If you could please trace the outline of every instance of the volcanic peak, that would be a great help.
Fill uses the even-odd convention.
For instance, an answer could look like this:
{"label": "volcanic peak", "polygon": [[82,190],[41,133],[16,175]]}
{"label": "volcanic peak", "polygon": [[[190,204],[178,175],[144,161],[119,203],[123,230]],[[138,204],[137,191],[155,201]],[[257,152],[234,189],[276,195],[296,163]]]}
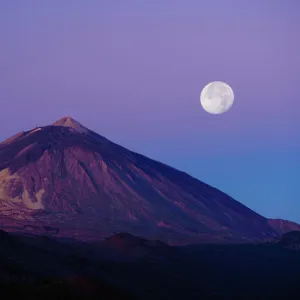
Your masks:
{"label": "volcanic peak", "polygon": [[84,126],[82,125],[71,117],[69,116],[65,116],[67,117],[63,117],[57,121],[52,124],[54,126],[58,126],[71,128],[76,131],[82,133],[88,133],[90,130]]}

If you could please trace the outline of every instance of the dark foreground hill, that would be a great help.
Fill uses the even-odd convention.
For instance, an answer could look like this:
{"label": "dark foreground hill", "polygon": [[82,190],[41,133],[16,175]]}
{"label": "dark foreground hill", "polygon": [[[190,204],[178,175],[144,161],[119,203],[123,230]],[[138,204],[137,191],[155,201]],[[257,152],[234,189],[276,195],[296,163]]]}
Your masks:
{"label": "dark foreground hill", "polygon": [[[222,300],[249,299],[299,299],[300,257],[300,252],[284,248],[287,240],[295,240],[294,234],[284,238],[285,243],[252,244],[200,245],[181,247],[171,247],[157,241],[150,241],[127,234],[119,234],[111,237],[99,243],[91,244],[77,243],[70,240],[56,240],[46,237],[13,235],[1,232],[0,239],[0,283],[1,293],[7,299],[147,299],[217,299]],[[109,258],[107,249],[114,254]],[[142,251],[135,250],[142,247]]]}
{"label": "dark foreground hill", "polygon": [[0,211],[2,226],[8,230],[28,231],[38,234],[45,233],[88,240],[100,239],[114,232],[126,232],[149,238],[159,239],[169,244],[188,244],[198,242],[255,241],[273,238],[279,234],[269,225],[268,220],[220,191],[182,172],[117,145],[83,126],[67,116],[51,125],[20,133],[0,144]]}

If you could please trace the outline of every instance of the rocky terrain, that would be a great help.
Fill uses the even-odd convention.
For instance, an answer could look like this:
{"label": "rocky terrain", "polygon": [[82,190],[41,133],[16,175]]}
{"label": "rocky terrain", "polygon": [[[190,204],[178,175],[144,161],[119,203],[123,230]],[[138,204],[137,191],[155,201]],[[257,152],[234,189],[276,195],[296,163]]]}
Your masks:
{"label": "rocky terrain", "polygon": [[0,243],[0,287],[5,299],[29,298],[34,299],[183,299],[297,299],[300,271],[300,225],[282,220],[268,220],[222,192],[182,172],[124,148],[91,131],[71,118],[65,117],[51,125],[20,133],[0,143]]}
{"label": "rocky terrain", "polygon": [[280,236],[285,233],[292,231],[300,231],[300,225],[294,222],[289,221],[285,220],[277,219],[269,219],[269,224]]}
{"label": "rocky terrain", "polygon": [[268,220],[222,192],[192,177],[185,173],[126,149],[93,132],[68,116],[49,126],[39,127],[32,130],[20,133],[0,144],[0,203],[1,225],[6,231],[24,231],[39,234],[45,234],[90,240],[101,239],[115,232],[126,232],[149,238],[154,238],[173,245],[206,242],[231,242],[260,241],[278,236],[278,232]]}

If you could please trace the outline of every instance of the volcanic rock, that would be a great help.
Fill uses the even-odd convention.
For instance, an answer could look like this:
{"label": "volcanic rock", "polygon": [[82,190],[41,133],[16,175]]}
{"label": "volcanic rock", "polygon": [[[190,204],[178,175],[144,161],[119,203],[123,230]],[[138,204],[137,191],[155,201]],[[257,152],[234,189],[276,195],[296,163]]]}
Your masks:
{"label": "volcanic rock", "polygon": [[237,241],[260,240],[279,235],[268,225],[268,220],[222,192],[185,173],[126,149],[93,132],[68,116],[49,126],[39,127],[29,131],[23,132],[0,144],[0,213],[4,227],[12,223],[21,230],[26,225],[59,228],[60,235],[73,236],[91,235],[93,239],[106,237],[116,232],[126,232],[147,238],[158,239],[170,244],[198,243],[202,241]]}

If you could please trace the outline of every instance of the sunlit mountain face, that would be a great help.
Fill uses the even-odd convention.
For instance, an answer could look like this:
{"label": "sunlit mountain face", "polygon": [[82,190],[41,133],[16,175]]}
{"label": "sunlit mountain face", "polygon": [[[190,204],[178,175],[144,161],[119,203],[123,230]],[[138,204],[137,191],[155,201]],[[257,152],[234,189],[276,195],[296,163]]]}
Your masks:
{"label": "sunlit mountain face", "polygon": [[277,237],[278,233],[269,225],[268,220],[220,191],[182,172],[124,148],[95,133],[69,117],[64,117],[51,125],[37,128],[16,135],[0,144],[0,210],[2,225],[7,230],[25,231],[37,234],[45,233],[90,240],[101,239],[117,232],[126,232],[148,238],[155,238],[170,244],[184,244],[206,242],[219,242],[261,240]]}

